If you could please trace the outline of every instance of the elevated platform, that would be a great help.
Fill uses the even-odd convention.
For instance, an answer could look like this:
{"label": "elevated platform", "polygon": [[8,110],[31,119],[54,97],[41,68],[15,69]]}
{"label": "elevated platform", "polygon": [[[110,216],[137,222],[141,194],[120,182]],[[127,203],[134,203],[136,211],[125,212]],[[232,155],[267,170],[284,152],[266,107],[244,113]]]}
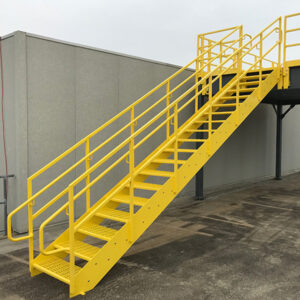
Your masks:
{"label": "elevated platform", "polygon": [[287,80],[289,81],[289,85],[287,89],[278,89],[278,86],[274,87],[272,90],[263,101],[263,103],[281,105],[296,105],[300,104],[300,60],[295,60],[297,61],[288,61],[287,64],[288,69],[287,76]]}

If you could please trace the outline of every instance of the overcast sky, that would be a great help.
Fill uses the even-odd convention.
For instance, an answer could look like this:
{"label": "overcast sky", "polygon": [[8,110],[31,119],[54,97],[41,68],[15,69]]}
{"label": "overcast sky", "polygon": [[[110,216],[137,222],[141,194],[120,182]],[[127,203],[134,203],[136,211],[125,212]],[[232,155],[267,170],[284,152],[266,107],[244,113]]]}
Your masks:
{"label": "overcast sky", "polygon": [[300,12],[300,0],[207,0],[84,0],[0,0],[1,5],[0,14],[0,36],[19,30],[50,37],[147,58],[181,65],[187,63],[195,56],[196,36],[199,33],[221,28],[244,24],[244,32],[256,33],[277,17],[296,12]]}

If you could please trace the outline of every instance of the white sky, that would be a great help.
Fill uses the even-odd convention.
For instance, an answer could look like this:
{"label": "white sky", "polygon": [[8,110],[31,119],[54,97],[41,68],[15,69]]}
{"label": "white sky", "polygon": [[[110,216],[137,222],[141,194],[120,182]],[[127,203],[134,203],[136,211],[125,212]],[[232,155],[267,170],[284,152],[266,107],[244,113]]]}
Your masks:
{"label": "white sky", "polygon": [[54,38],[138,56],[181,65],[188,63],[195,55],[196,37],[198,33],[244,24],[244,31],[253,34],[259,31],[277,17],[296,12],[300,12],[300,0],[205,0],[97,0],[0,0],[1,5],[0,12],[0,35],[4,35],[17,30],[25,31]]}

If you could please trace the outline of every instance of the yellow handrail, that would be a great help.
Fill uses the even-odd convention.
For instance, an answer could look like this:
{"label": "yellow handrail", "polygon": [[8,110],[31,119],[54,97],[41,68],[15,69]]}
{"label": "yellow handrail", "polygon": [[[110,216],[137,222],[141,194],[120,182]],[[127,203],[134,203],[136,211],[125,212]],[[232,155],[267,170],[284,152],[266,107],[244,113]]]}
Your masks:
{"label": "yellow handrail", "polygon": [[[170,104],[152,119],[145,124],[145,125],[135,132],[128,138],[116,147],[115,146],[114,150],[105,156],[91,167],[85,172],[75,179],[70,185],[70,187],[73,186],[73,187],[81,181],[92,172],[130,142],[130,140],[135,138],[137,136],[147,128],[155,121],[168,112],[172,107],[176,105],[175,102]],[[79,192],[73,196],[74,201],[77,199],[88,190],[97,182],[104,176],[115,166],[125,158],[129,154],[127,152],[122,156],[118,160],[96,177],[93,181],[88,184]],[[168,118],[161,124],[149,134],[138,143],[138,144],[134,146],[133,151],[144,142],[148,138],[167,122],[171,119],[174,118],[174,114]],[[192,87],[179,97],[176,101],[178,102],[184,98],[189,92],[193,90],[193,87]],[[172,94],[178,87],[182,85],[181,83],[166,95]],[[207,74],[198,84],[198,85],[202,83],[208,76]],[[166,96],[165,95],[155,103],[160,103]],[[188,78],[192,78],[196,73],[202,71],[200,69]],[[129,124],[133,124],[138,118],[134,118]],[[56,215],[52,218],[48,219],[44,222],[49,223]],[[41,249],[45,255],[46,253],[42,247]],[[40,235],[43,234],[43,231],[40,231]],[[181,107],[180,110],[181,111],[184,107]],[[39,239],[43,241],[43,237]],[[224,51],[228,50],[225,47]],[[233,45],[235,42],[232,42]],[[229,45],[227,48],[231,46]],[[212,62],[208,62],[208,64]]]}

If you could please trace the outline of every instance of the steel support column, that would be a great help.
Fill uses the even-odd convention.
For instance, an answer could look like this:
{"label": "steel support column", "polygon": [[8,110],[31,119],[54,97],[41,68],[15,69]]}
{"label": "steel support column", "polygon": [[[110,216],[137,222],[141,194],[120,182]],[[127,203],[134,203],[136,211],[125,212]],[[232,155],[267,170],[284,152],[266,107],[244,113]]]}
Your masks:
{"label": "steel support column", "polygon": [[[204,171],[203,166],[196,175],[195,178],[195,199],[198,200],[204,200]],[[205,104],[205,97],[204,95],[200,95],[198,100],[198,106],[199,108]],[[203,139],[204,137],[204,133],[200,132],[202,133],[197,132],[196,135],[196,139]],[[196,143],[196,148],[198,148],[201,144],[202,143]]]}
{"label": "steel support column", "polygon": [[282,153],[282,118],[283,120],[282,111],[282,106],[280,103],[278,106],[277,104],[276,114],[277,120],[276,133],[276,170],[275,179],[277,180],[281,180],[281,173]]}
{"label": "steel support column", "polygon": [[278,105],[273,104],[273,107],[276,114],[277,125],[276,128],[276,158],[275,175],[275,179],[277,180],[281,180],[282,178],[281,172],[282,158],[282,121],[289,111],[295,107],[295,104],[291,104],[288,109],[287,108],[285,112],[283,112],[283,105],[281,104],[276,104]]}

